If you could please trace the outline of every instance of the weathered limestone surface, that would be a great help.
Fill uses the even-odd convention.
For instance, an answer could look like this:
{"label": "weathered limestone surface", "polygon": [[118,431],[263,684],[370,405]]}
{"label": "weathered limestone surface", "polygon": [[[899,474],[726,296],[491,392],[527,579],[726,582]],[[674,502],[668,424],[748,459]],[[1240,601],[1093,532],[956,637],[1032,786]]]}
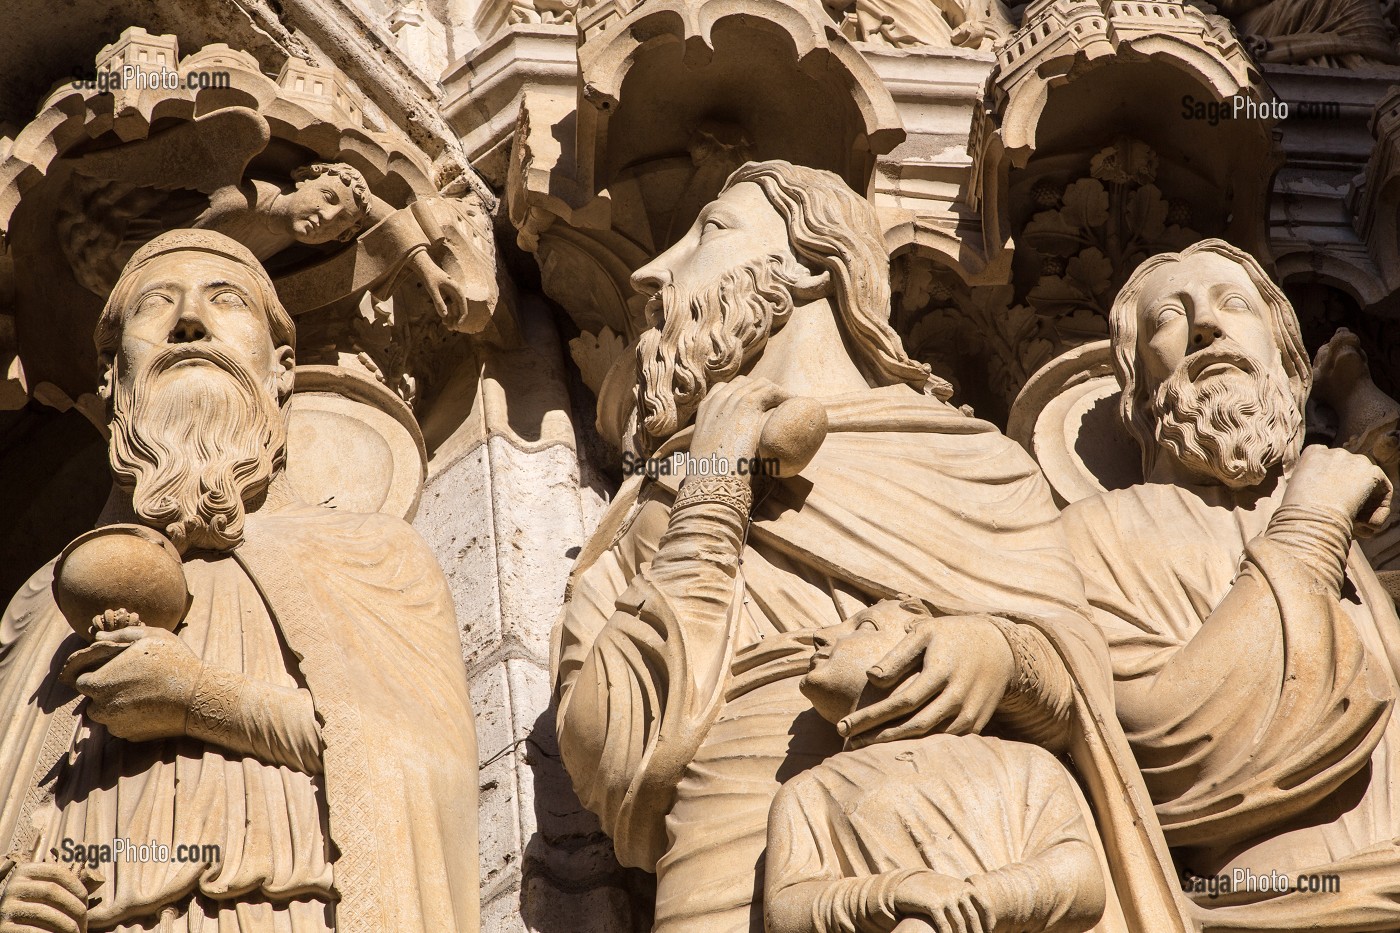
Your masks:
{"label": "weathered limestone surface", "polygon": [[[1283,0],[149,0],[11,0],[0,12],[0,604],[0,930],[226,930],[477,929],[497,933],[1359,930],[1400,926],[1393,908],[1392,707],[1400,682],[1400,526],[1385,501],[1400,476],[1400,17],[1393,2]],[[79,871],[55,849],[124,833],[224,845],[215,861]],[[192,355],[131,402],[142,342]],[[1235,872],[1323,878],[1327,892],[1236,891]],[[242,806],[284,793],[286,818]],[[223,296],[210,263],[248,294]]]}

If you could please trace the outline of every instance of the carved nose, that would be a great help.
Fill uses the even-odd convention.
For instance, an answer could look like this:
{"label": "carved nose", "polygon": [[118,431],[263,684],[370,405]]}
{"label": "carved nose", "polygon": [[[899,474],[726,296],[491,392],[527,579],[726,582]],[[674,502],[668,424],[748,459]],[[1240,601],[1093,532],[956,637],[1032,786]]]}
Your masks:
{"label": "carved nose", "polygon": [[634,272],[630,279],[635,290],[645,295],[650,296],[654,295],[670,282],[670,275],[667,270],[652,265],[648,265]]}
{"label": "carved nose", "polygon": [[186,343],[202,340],[207,337],[207,330],[204,324],[196,314],[188,311],[182,313],[172,329],[169,338],[169,343]]}
{"label": "carved nose", "polygon": [[1199,350],[1210,346],[1224,335],[1216,318],[1212,317],[1197,318],[1192,325],[1191,350]]}

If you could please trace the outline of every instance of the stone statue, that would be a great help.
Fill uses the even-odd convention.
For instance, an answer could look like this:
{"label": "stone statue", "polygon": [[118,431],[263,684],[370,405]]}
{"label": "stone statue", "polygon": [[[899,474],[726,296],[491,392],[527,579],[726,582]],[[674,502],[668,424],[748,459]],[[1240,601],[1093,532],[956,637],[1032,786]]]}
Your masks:
{"label": "stone statue", "polygon": [[[833,174],[776,161],[741,165],[680,241],[633,276],[654,326],[639,339],[635,452],[658,468],[626,482],[576,564],[552,646],[560,749],[581,800],[601,818],[622,863],[658,873],[655,929],[661,933],[741,933],[762,928],[762,864],[770,806],[781,784],[838,751],[846,734],[853,745],[979,731],[994,717],[1020,738],[1069,754],[1086,786],[1109,851],[1116,896],[1108,912],[1152,931],[1186,930],[1171,891],[1168,853],[1150,827],[1150,803],[1111,715],[1108,672],[1100,636],[1088,625],[1080,583],[1058,529],[1047,485],[1026,454],[991,426],[945,403],[947,386],[909,358],[889,325],[888,260],[875,210]],[[902,592],[938,606],[876,667],[891,695],[853,712],[833,730],[798,689],[810,666],[812,634]],[[803,420],[784,413],[796,399],[816,404],[826,415]],[[815,450],[801,427],[827,427]],[[753,457],[773,475],[754,479]]]}
{"label": "stone statue", "polygon": [[[1371,368],[1358,336],[1345,328],[1339,328],[1330,340],[1318,350],[1313,363],[1313,390],[1310,399],[1310,418],[1315,415],[1333,433],[1330,444],[1367,457],[1383,470],[1392,487],[1400,485],[1400,404],[1373,382]],[[1391,514],[1375,534],[1359,542],[1370,564],[1393,600],[1400,598],[1400,511],[1392,507]]]}
{"label": "stone statue", "polygon": [[[1048,751],[1030,744],[984,736],[939,734],[842,752],[788,781],[777,794],[769,817],[765,899],[766,933],[843,933],[892,928],[898,933],[964,933],[968,930],[1083,933],[1103,917],[1106,891],[1091,811],[1070,774]],[[886,600],[812,636],[816,651],[800,689],[832,724],[881,695],[866,675],[915,625],[931,616],[919,600]]]}
{"label": "stone statue", "polygon": [[1016,28],[1003,0],[827,0],[826,5],[840,20],[843,33],[851,40],[904,47],[921,46],[937,48],[962,47],[987,50],[1007,39]]}
{"label": "stone statue", "polygon": [[386,298],[410,270],[442,321],[452,330],[479,334],[489,323],[499,294],[489,213],[473,191],[460,198],[421,197],[398,210],[372,193],[363,173],[345,162],[311,162],[294,170],[287,185],[248,176],[249,164],[267,147],[271,133],[265,117],[246,107],[227,107],[135,142],[66,159],[74,179],[59,210],[60,242],[77,279],[92,292],[105,295],[134,251],[160,231],[181,227],[210,229],[232,237],[265,262],[295,246],[355,243],[305,267],[277,274],[278,291],[293,316],[365,290]]}
{"label": "stone statue", "polygon": [[1400,53],[1378,0],[1331,0],[1325,4],[1309,0],[1213,0],[1213,6],[1232,20],[1240,33],[1256,43],[1256,57],[1265,62],[1349,67],[1400,63]]}
{"label": "stone statue", "polygon": [[[1205,240],[1183,251],[1151,257],[1129,279],[1112,308],[1110,326],[1124,422],[1141,447],[1144,484],[1076,501],[1062,517],[1094,614],[1110,645],[1118,716],[1140,763],[1161,825],[1209,930],[1374,930],[1400,926],[1394,881],[1400,862],[1400,726],[1391,713],[1397,689],[1400,631],[1393,605],[1354,540],[1385,519],[1391,486],[1374,462],[1344,449],[1304,448],[1304,409],[1312,374],[1293,308],[1251,256],[1219,240]],[[1257,878],[1338,875],[1341,891],[1323,896]]]}
{"label": "stone statue", "polygon": [[[105,306],[95,337],[107,371],[114,492],[99,526],[166,537],[188,590],[169,617],[140,619],[147,561],[88,562],[86,590],[72,582],[75,543],[56,582],[53,562],[37,572],[12,600],[0,624],[0,851],[6,852],[0,925],[5,931],[297,931],[477,931],[476,758],[474,726],[453,608],[445,579],[423,541],[403,521],[383,515],[342,513],[297,501],[285,476],[286,410],[293,381],[293,323],[253,253],[222,234],[181,229],[156,237],[133,255]],[[110,594],[92,626],[73,607],[71,591]],[[112,852],[118,841],[165,850],[166,856],[129,861]]]}
{"label": "stone statue", "polygon": [[1385,394],[1374,382],[1368,361],[1358,336],[1345,328],[1339,328],[1328,342],[1316,354],[1313,363],[1313,387],[1311,399],[1326,405],[1335,422],[1335,445],[1366,456],[1380,466],[1393,486],[1400,482],[1400,403]]}

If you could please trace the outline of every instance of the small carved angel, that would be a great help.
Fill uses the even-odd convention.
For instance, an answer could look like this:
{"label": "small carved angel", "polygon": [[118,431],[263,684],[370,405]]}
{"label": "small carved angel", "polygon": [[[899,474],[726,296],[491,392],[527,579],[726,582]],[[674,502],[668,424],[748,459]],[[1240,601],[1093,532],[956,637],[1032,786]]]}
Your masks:
{"label": "small carved angel", "polygon": [[[272,138],[266,118],[247,107],[228,107],[138,141],[64,160],[74,177],[59,211],[59,240],[78,281],[98,295],[107,295],[124,265],[139,246],[168,229],[190,227],[214,230],[238,240],[273,270],[283,302],[294,315],[366,290],[383,297],[401,286],[405,271],[412,271],[441,319],[452,329],[476,334],[486,327],[496,303],[495,257],[489,217],[477,198],[421,198],[398,210],[372,193],[362,173],[345,162],[314,162],[293,170],[289,186],[246,176],[250,165]],[[292,246],[356,243],[292,272],[278,274],[273,258]]]}
{"label": "small carved angel", "polygon": [[897,46],[958,47],[989,49],[1009,38],[1015,27],[1011,15],[1002,0],[826,0],[826,5],[842,24],[842,31],[849,39]]}

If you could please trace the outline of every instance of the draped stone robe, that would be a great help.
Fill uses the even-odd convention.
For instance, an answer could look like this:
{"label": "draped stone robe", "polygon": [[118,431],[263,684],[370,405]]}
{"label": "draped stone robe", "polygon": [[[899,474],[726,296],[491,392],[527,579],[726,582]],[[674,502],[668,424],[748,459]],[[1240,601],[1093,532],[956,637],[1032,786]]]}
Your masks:
{"label": "draped stone robe", "polygon": [[[809,667],[811,630],[835,624],[876,600],[904,592],[927,599],[946,613],[993,612],[1034,628],[1075,682],[1068,746],[1090,793],[1128,920],[1156,933],[1187,929],[1175,899],[1166,848],[1154,833],[1149,802],[1111,712],[1105,649],[1086,619],[1081,584],[1058,530],[1048,488],[1028,455],[989,425],[900,386],[825,399],[831,431],[803,474],[761,493],[747,531],[727,505],[696,505],[669,519],[676,479],[634,480],[625,485],[579,560],[553,644],[561,752],[583,802],[601,818],[622,863],[658,872],[656,931],[667,933],[739,933],[762,930],[762,912],[751,908],[763,884],[762,863],[768,809],[781,783],[838,750],[841,741],[796,687]],[[685,431],[657,453],[661,457],[689,443]]]}
{"label": "draped stone robe", "polygon": [[[194,863],[117,863],[98,866],[104,882],[89,910],[91,930],[173,930],[209,933],[313,933],[354,930],[474,933],[478,928],[475,734],[453,605],[441,572],[422,539],[398,519],[294,505],[281,512],[249,514],[246,541],[233,555],[189,554],[184,567],[193,599],[189,615],[177,633],[206,663],[284,688],[310,690],[317,723],[267,721],[259,756],[246,756],[188,738],[130,744],[64,709],[75,695],[55,679],[67,655],[83,645],[57,610],[50,591],[53,564],[40,569],[15,597],[0,624],[0,786],[7,790],[0,812],[0,846],[25,847],[30,829],[18,824],[29,787],[47,780],[56,799],[34,822],[42,832],[40,857],[67,839],[100,845],[113,842],[219,845],[221,859]],[[75,739],[55,774],[45,774],[43,746],[51,727]]]}
{"label": "draped stone robe", "polygon": [[[796,910],[814,917],[821,933],[878,933],[892,928],[900,918],[888,907],[888,889],[916,870],[928,869],[951,878],[970,878],[978,896],[993,904],[1001,924],[1019,929],[1026,918],[1035,918],[1035,929],[1060,930],[1077,892],[1095,885],[1105,869],[1102,847],[1090,828],[1094,818],[1077,784],[1058,760],[1041,747],[977,735],[940,735],[869,746],[837,755],[786,782],[775,799],[769,821],[766,896],[775,900],[794,898]],[[1116,909],[1093,928],[1094,932],[1125,929]]]}
{"label": "draped stone robe", "polygon": [[1239,892],[1201,900],[1207,930],[1390,930],[1400,926],[1400,723],[1390,713],[1400,687],[1400,627],[1393,604],[1356,546],[1352,545],[1341,599],[1318,583],[1314,565],[1328,555],[1299,555],[1262,535],[1284,495],[1283,483],[1249,507],[1235,507],[1223,487],[1189,488],[1151,483],[1082,500],[1068,507],[1062,518],[1098,624],[1108,639],[1118,692],[1143,689],[1216,613],[1256,620],[1257,643],[1219,661],[1206,682],[1193,683],[1188,701],[1129,716],[1123,721],[1169,843],[1194,873],[1213,876],[1234,871],[1341,874],[1341,894]]}

